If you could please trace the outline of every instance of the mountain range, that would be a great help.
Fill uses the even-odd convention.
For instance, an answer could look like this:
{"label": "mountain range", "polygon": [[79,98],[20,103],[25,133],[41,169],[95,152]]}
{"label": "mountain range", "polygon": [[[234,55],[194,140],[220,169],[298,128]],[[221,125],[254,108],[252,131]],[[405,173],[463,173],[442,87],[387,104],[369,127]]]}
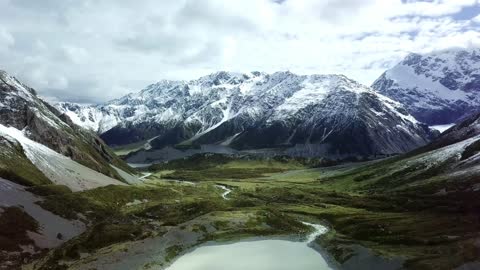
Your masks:
{"label": "mountain range", "polygon": [[190,81],[161,81],[143,90],[100,105],[89,106],[67,103],[59,103],[55,106],[78,124],[98,132],[108,145],[115,146],[145,142],[146,146],[139,150],[141,157],[167,147],[195,149],[203,145],[213,145],[235,151],[265,151],[298,156],[323,156],[335,158],[364,157],[402,153],[426,144],[437,134],[410,115],[401,104],[361,84],[342,75],[297,75],[290,72],[278,72],[271,74],[256,72],[246,74],[219,72]]}
{"label": "mountain range", "polygon": [[[122,162],[106,149],[102,141],[111,146],[128,149],[126,160],[133,163],[146,163],[174,158],[201,152],[240,153],[254,153],[264,155],[284,155],[308,157],[319,156],[335,159],[370,158],[406,152],[426,144],[439,134],[428,125],[449,124],[463,119],[476,110],[480,104],[478,92],[480,76],[480,49],[452,49],[423,55],[411,54],[394,67],[381,75],[370,88],[342,75],[299,75],[289,72],[264,73],[260,72],[238,73],[221,71],[191,81],[175,81],[163,80],[135,93],[99,105],[87,105],[63,102],[50,105],[36,97],[35,92],[4,72],[2,74],[4,88],[12,91],[3,91],[1,123],[5,126],[23,130],[27,137],[104,174],[118,178],[118,172],[107,164],[112,161],[118,165]],[[23,109],[23,114],[14,113]]]}

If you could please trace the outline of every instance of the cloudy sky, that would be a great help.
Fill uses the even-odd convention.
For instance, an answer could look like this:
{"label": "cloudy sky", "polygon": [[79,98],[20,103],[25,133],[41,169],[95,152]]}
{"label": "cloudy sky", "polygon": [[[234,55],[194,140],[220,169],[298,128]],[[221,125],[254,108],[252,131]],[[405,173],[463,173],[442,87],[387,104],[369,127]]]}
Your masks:
{"label": "cloudy sky", "polygon": [[480,0],[426,0],[422,1],[402,0],[148,0],[140,1],[112,0],[0,0],[0,67],[33,87],[43,96],[51,100],[65,100],[86,103],[102,102],[142,88],[161,79],[191,79],[219,70],[246,72],[256,70],[270,72],[286,70],[301,74],[324,73],[342,73],[369,86],[386,68],[392,66],[409,52],[425,52],[452,47],[480,47]]}

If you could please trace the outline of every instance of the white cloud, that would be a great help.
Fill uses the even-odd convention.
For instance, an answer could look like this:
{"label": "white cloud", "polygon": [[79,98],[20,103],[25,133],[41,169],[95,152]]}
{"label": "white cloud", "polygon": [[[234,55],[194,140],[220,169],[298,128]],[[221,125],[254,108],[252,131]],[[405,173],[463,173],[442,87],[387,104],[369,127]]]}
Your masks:
{"label": "white cloud", "polygon": [[409,5],[403,5],[397,9],[397,15],[409,15],[432,16],[436,16],[447,15],[459,12],[464,8],[469,6],[473,6],[478,3],[478,0],[444,0],[422,1],[417,1],[406,1]]}
{"label": "white cloud", "polygon": [[66,59],[70,61],[75,64],[79,64],[88,60],[89,55],[86,49],[78,47],[66,45],[65,45],[61,47],[61,48]]}
{"label": "white cloud", "polygon": [[478,46],[480,39],[478,27],[473,22],[480,22],[479,16],[469,21],[455,20],[451,17],[472,5],[479,5],[478,0],[408,1],[394,0],[287,0],[282,2],[267,0],[192,0],[164,1],[146,0],[141,2],[104,0],[97,1],[47,0],[38,5],[26,0],[0,0],[0,67],[19,76],[45,96],[88,102],[99,102],[141,89],[148,84],[163,79],[189,79],[218,70],[246,71],[257,70],[272,72],[286,69],[299,73],[342,73],[369,85],[380,73],[410,52],[426,52],[451,46]]}
{"label": "white cloud", "polygon": [[480,13],[479,15],[473,18],[472,21],[476,23],[480,23]]}

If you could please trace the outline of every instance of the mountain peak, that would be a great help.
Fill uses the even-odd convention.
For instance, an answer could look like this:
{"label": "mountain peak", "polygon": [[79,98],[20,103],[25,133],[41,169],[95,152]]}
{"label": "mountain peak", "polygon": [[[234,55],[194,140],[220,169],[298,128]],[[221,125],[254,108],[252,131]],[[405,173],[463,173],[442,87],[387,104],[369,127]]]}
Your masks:
{"label": "mountain peak", "polygon": [[13,76],[12,76],[8,73],[6,71],[0,70],[0,84],[4,84],[2,85],[9,87],[7,88],[3,88],[4,91],[8,89],[11,92],[15,92],[20,93],[20,94],[23,98],[30,99],[32,98],[32,95],[36,95],[36,91],[32,88],[28,87],[23,84]]}
{"label": "mountain peak", "polygon": [[480,104],[480,49],[476,48],[464,49],[454,48],[446,50],[437,51],[426,54],[410,54],[398,64],[384,73],[372,86],[378,92],[404,104],[413,115],[420,120],[432,125],[453,123],[466,114],[476,109]]}

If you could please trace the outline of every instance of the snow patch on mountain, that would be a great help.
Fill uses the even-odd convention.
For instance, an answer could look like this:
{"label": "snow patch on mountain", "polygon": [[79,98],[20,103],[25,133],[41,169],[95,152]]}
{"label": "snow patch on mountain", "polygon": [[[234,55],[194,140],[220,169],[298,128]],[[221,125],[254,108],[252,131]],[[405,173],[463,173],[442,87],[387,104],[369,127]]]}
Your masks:
{"label": "snow patch on mountain", "polygon": [[[446,100],[467,100],[468,96],[467,94],[459,89],[454,89],[452,90],[441,84],[437,77],[428,76],[428,74],[417,74],[414,67],[402,64],[400,64],[391,69],[386,72],[386,76],[391,78],[395,83],[403,88],[414,89],[420,91],[426,95],[440,98]],[[426,103],[425,100],[420,99],[416,102],[420,106],[425,106],[438,107],[433,104]],[[440,76],[439,72],[433,72],[434,76]]]}
{"label": "snow patch on mountain", "polygon": [[20,82],[14,77],[9,75],[7,72],[0,70],[0,83],[2,83],[16,89],[17,91],[12,93],[12,94],[17,95],[26,100],[33,101],[33,97],[34,93],[28,88]]}
{"label": "snow patch on mountain", "polygon": [[[381,95],[378,94],[377,97],[382,101],[383,101],[385,106],[386,106],[399,117],[404,120],[413,124],[419,124],[419,123],[413,116],[409,114],[403,109],[402,104],[391,99],[385,96]],[[377,112],[374,113],[381,116],[381,113]]]}
{"label": "snow patch on mountain", "polygon": [[73,191],[80,191],[108,185],[123,185],[125,184],[82,165],[64,156],[41,144],[31,140],[25,136],[24,132],[12,127],[6,127],[0,123],[0,135],[15,143],[16,142],[20,143],[28,159],[48,178],[55,184],[64,185],[68,186]]}
{"label": "snow patch on mountain", "polygon": [[301,84],[302,88],[291,96],[285,99],[285,100],[281,105],[276,108],[276,112],[277,112],[279,116],[285,114],[291,114],[296,112],[310,105],[315,104],[321,102],[330,91],[331,85],[331,78],[324,80],[317,81],[312,78],[309,78]]}
{"label": "snow patch on mountain", "polygon": [[445,132],[447,130],[455,125],[455,124],[451,123],[453,124],[438,125],[430,126],[430,128],[437,130],[441,133]]}
{"label": "snow patch on mountain", "polygon": [[434,167],[432,166],[437,166],[447,161],[452,158],[459,162],[462,154],[468,146],[477,141],[480,140],[480,135],[476,135],[476,136],[442,148],[429,152],[425,154],[420,158],[414,159],[407,164],[409,166],[413,166],[418,163],[428,164],[427,168]]}
{"label": "snow patch on mountain", "polygon": [[110,106],[101,108],[94,105],[88,105],[69,103],[65,102],[61,102],[54,105],[61,111],[65,113],[75,124],[96,132],[102,133],[112,128],[120,123],[121,121],[120,117],[116,113],[120,106],[110,105]]}

